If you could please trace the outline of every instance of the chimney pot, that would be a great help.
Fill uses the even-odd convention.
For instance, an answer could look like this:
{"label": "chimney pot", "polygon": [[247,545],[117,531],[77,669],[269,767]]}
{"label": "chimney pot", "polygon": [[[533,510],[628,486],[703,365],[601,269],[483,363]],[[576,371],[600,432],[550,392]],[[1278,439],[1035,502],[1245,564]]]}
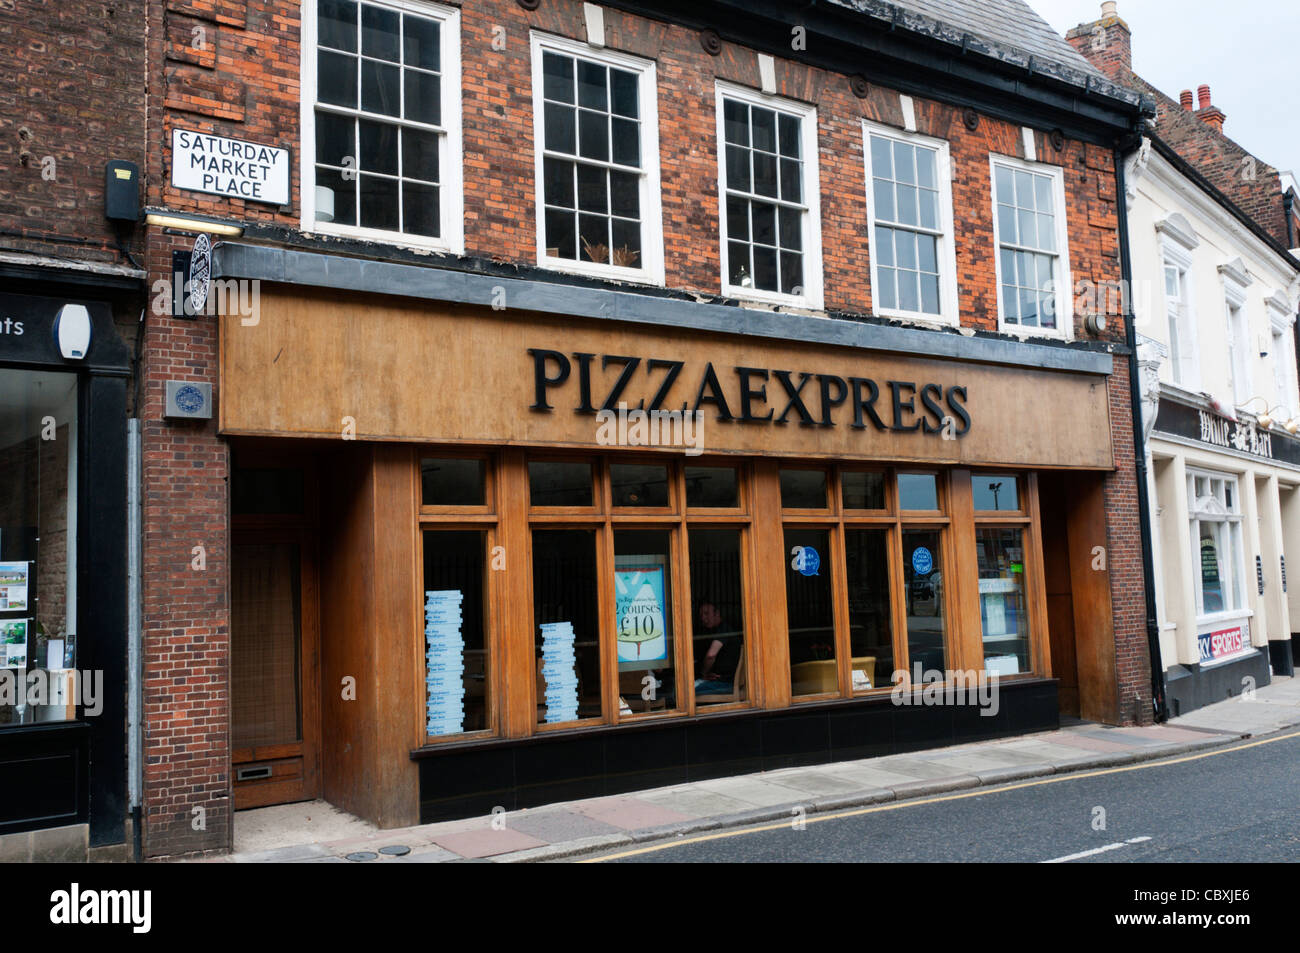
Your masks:
{"label": "chimney pot", "polygon": [[1199,108],[1202,109],[1208,108],[1211,104],[1211,90],[1209,84],[1203,84],[1198,87],[1197,91],[1199,102]]}
{"label": "chimney pot", "polygon": [[1193,109],[1193,95],[1191,89],[1183,89],[1180,94],[1180,103],[1183,108],[1189,111]]}
{"label": "chimney pot", "polygon": [[1113,0],[1107,0],[1101,4],[1102,18],[1117,17],[1117,3]]}

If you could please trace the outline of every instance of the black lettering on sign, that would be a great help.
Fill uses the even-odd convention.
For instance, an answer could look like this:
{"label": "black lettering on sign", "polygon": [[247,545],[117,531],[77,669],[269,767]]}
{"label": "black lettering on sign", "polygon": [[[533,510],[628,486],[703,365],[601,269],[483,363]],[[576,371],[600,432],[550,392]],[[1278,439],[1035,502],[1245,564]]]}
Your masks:
{"label": "black lettering on sign", "polygon": [[[535,401],[530,410],[552,410],[551,404],[547,401],[547,392],[550,388],[561,385],[568,379],[570,372],[570,363],[566,356],[558,351],[543,349],[529,349],[529,353],[534,358]],[[549,376],[546,372],[547,361],[553,361],[557,367],[556,376]]]}
{"label": "black lettering on sign", "polygon": [[[821,427],[834,427],[832,416],[833,409],[845,403],[848,392],[848,387],[844,379],[835,375],[818,375],[820,386],[822,417],[820,423]],[[832,386],[835,391],[835,397],[831,396]]]}
{"label": "black lettering on sign", "polygon": [[740,407],[741,413],[739,419],[743,422],[768,421],[772,419],[774,414],[774,409],[769,408],[765,416],[756,416],[753,412],[753,401],[756,397],[761,402],[766,403],[766,385],[756,388],[751,385],[750,376],[756,376],[765,381],[770,377],[768,370],[736,366],[735,370],[740,380]]}
{"label": "black lettering on sign", "polygon": [[[853,429],[867,429],[864,420],[864,412],[869,416],[872,423],[879,431],[888,429],[874,407],[879,395],[878,386],[874,380],[854,377],[849,380],[853,390],[854,410]],[[865,386],[868,390],[868,395],[864,397],[862,391]]]}
{"label": "black lettering on sign", "polygon": [[[915,384],[909,382],[889,381],[888,385],[892,391],[893,431],[910,432],[918,430],[920,426],[920,421],[913,421],[909,424],[904,422],[904,413],[911,415],[915,413],[914,398],[916,389]],[[902,398],[902,393],[905,388],[909,395],[905,402]]]}
{"label": "black lettering on sign", "polygon": [[[604,355],[602,359],[602,370],[606,369],[610,363],[623,363],[623,370],[602,406],[603,410],[614,411],[618,409],[618,405],[623,392],[641,361],[639,357]],[[644,402],[644,397],[638,406],[643,408]]]}
{"label": "black lettering on sign", "polygon": [[[712,363],[709,362],[702,378],[693,409],[697,414],[704,404],[713,404],[717,409],[719,422],[727,422],[735,419],[730,410],[722,390]],[[706,396],[707,390],[710,396]]]}
{"label": "black lettering on sign", "polygon": [[662,405],[684,365],[683,361],[668,361],[657,359],[652,359],[647,362],[648,373],[661,368],[667,368],[668,370],[663,382],[652,401],[650,411],[662,409]]}
{"label": "black lettering on sign", "polygon": [[777,424],[785,424],[790,411],[794,409],[798,413],[801,426],[815,426],[815,420],[804,404],[801,395],[803,388],[814,375],[802,372],[800,381],[797,387],[791,381],[791,372],[778,370],[771,372],[781,384],[789,399],[787,404],[781,415],[775,419]]}

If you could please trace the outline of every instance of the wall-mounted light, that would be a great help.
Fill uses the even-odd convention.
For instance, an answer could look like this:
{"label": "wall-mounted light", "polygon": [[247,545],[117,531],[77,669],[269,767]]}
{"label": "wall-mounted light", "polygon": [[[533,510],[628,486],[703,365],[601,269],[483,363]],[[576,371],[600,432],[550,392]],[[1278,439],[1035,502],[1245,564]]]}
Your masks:
{"label": "wall-mounted light", "polygon": [[1101,312],[1095,312],[1086,315],[1084,323],[1088,333],[1094,336],[1099,336],[1106,330],[1107,322],[1105,314]]}
{"label": "wall-mounted light", "polygon": [[237,237],[243,235],[243,227],[214,219],[171,213],[151,212],[146,215],[146,224],[192,232],[199,232]]}

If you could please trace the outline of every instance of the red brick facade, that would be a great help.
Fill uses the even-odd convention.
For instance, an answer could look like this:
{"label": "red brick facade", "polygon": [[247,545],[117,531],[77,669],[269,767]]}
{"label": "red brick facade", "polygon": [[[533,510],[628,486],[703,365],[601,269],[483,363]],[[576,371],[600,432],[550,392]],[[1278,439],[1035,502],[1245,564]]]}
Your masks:
{"label": "red brick facade", "polygon": [[[143,367],[146,693],[146,854],[154,857],[230,847],[230,809],[227,449],[213,424],[180,424],[161,421],[165,379],[205,380],[217,384],[216,320],[181,321],[155,315],[151,317]],[[170,209],[298,229],[301,224],[298,169],[293,169],[293,205],[286,209],[175,190],[169,184],[170,134],[174,126],[299,150],[299,3],[288,0],[250,3],[149,0],[151,111],[148,129],[148,203]],[[530,29],[585,40],[582,2],[547,0],[531,13],[512,0],[481,0],[463,5],[461,24],[466,254],[506,264],[536,265]],[[697,31],[605,9],[607,47],[656,61],[666,285],[672,290],[720,294],[715,78],[758,88],[757,54],[726,42],[717,57],[703,51]],[[826,310],[865,316],[872,312],[862,119],[903,126],[898,92],[873,86],[865,98],[855,96],[847,76],[777,59],[777,92],[818,106],[823,265]],[[989,153],[1023,156],[1021,127],[985,115],[971,132],[956,106],[915,98],[916,131],[951,142],[961,324],[970,330],[998,330]],[[1124,718],[1150,719],[1150,698],[1126,357],[1117,353],[1109,384],[1116,472],[1106,480],[1109,564],[1116,629],[1118,673]],[[1114,159],[1107,149],[1068,139],[1056,150],[1046,129],[1035,132],[1037,158],[1065,169],[1071,268],[1075,281],[1116,282],[1120,277]],[[152,230],[148,251],[151,280],[169,278],[172,248],[188,248],[194,239]],[[1122,322],[1112,320],[1103,340],[1122,346]],[[204,546],[206,570],[193,569],[195,546]],[[207,825],[198,830],[195,807],[203,807]],[[1076,338],[1091,340],[1076,314]],[[504,28],[505,47],[492,43]],[[394,250],[375,245],[375,257]]]}

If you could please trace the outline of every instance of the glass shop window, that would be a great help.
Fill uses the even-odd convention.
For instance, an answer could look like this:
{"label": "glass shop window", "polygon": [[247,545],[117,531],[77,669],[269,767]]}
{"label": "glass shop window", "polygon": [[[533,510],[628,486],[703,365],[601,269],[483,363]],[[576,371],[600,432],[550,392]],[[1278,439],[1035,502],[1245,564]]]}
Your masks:
{"label": "glass shop window", "polygon": [[905,605],[909,662],[911,675],[919,662],[923,674],[932,670],[941,672],[946,671],[944,593],[944,579],[941,555],[941,531],[928,530],[903,530],[902,537]]}
{"label": "glass shop window", "polygon": [[1231,476],[1188,471],[1188,491],[1190,522],[1190,536],[1193,548],[1194,575],[1197,615],[1201,617],[1241,611],[1246,608],[1245,588],[1246,570],[1242,538],[1243,527],[1237,479]]}
{"label": "glass shop window", "polygon": [[796,469],[782,469],[779,473],[782,503],[784,509],[826,509],[828,504],[827,493],[827,476],[824,470]]}
{"label": "glass shop window", "polygon": [[1013,675],[1032,671],[1026,594],[1023,531],[1009,528],[978,528],[976,534],[984,662],[986,672],[1001,675]]}
{"label": "glass shop window", "polygon": [[884,529],[858,529],[845,527],[846,567],[849,609],[852,690],[856,692],[891,686],[894,666],[888,559],[888,531]]}
{"label": "glass shop window", "polygon": [[76,591],[77,573],[77,379],[76,375],[7,369],[0,376],[0,729],[13,725],[71,720],[76,717],[77,679]]}
{"label": "glass shop window", "polygon": [[596,533],[591,530],[537,530],[532,532],[534,619],[534,639],[536,655],[538,722],[547,724],[602,717],[597,581]]}
{"label": "glass shop window", "polygon": [[838,692],[838,674],[832,591],[829,558],[829,530],[786,528],[785,533],[788,627],[792,691],[795,696]]}
{"label": "glass shop window", "polygon": [[591,507],[593,503],[593,480],[592,469],[590,463],[551,461],[529,461],[528,466],[530,490],[530,502],[533,507]]}
{"label": "glass shop window", "polygon": [[449,735],[489,729],[490,662],[487,639],[487,607],[485,587],[486,534],[481,531],[427,531],[423,533],[426,673],[426,730],[429,735]]}
{"label": "glass shop window", "polygon": [[685,475],[687,503],[688,508],[735,508],[739,506],[738,474],[735,467],[705,467],[685,466]]}
{"label": "glass shop window", "polygon": [[1020,512],[1020,505],[1017,478],[1012,475],[977,475],[972,476],[973,503],[975,512]]}
{"label": "glass shop window", "polygon": [[881,511],[886,509],[885,474],[881,472],[867,471],[863,472],[847,471],[841,474],[842,496],[842,503],[845,510],[858,510]]}
{"label": "glass shop window", "polygon": [[739,529],[708,529],[692,527],[689,531],[691,598],[695,699],[699,706],[745,701],[748,696],[748,677],[745,647],[744,598],[741,552],[741,534]]}
{"label": "glass shop window", "polygon": [[676,710],[677,704],[674,631],[672,609],[670,534],[667,530],[629,529],[614,532],[614,594],[620,713],[624,715]]}
{"label": "glass shop window", "polygon": [[423,506],[482,506],[485,502],[485,462],[480,459],[440,459],[422,458],[420,462],[421,468],[421,501]]}
{"label": "glass shop window", "polygon": [[899,495],[900,509],[904,511],[939,511],[937,479],[934,474],[900,473],[897,478]]}
{"label": "glass shop window", "polygon": [[669,506],[669,484],[668,467],[661,465],[613,464],[609,467],[613,506],[618,507],[643,507],[660,508]]}

